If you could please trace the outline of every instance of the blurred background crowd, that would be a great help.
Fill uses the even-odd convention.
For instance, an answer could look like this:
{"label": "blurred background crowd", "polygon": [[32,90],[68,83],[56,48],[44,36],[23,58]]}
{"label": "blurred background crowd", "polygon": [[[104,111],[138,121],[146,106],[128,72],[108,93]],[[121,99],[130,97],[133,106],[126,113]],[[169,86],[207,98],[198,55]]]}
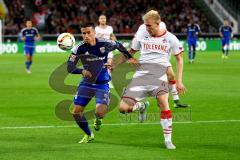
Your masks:
{"label": "blurred background crowd", "polygon": [[159,11],[162,19],[166,24],[169,31],[176,33],[184,33],[191,18],[201,27],[202,32],[216,32],[217,30],[209,22],[205,15],[194,6],[191,0],[118,0],[89,0],[85,1],[81,0],[36,0],[31,4],[23,0],[5,0],[6,5],[9,13],[5,20],[5,35],[16,34],[25,26],[25,21],[27,18],[31,18],[36,27],[44,34],[56,34],[64,32],[76,33],[80,33],[80,24],[85,21],[92,21],[97,24],[99,14],[105,14],[108,19],[108,25],[112,26],[114,30],[114,33],[134,33],[143,22],[141,16],[147,11],[151,9],[155,9]]}

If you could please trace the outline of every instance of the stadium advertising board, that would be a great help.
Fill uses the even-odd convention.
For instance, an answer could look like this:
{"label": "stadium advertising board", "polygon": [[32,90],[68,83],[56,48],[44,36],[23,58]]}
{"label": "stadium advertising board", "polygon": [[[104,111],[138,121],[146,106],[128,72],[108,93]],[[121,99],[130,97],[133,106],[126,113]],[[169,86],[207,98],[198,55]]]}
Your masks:
{"label": "stadium advertising board", "polygon": [[[36,42],[35,53],[58,53],[65,52],[58,48],[55,41],[40,41],[42,42]],[[220,40],[199,40],[197,43],[196,51],[217,51],[221,50],[221,44]],[[19,42],[10,42],[6,43],[3,43],[3,54],[13,54],[22,53],[23,55],[23,43]],[[240,50],[240,40],[232,40],[230,46],[230,50],[234,50],[236,51]],[[130,40],[122,40],[123,43],[125,47],[130,47]],[[187,45],[186,41],[181,41],[182,45],[183,44],[185,51],[187,50]]]}

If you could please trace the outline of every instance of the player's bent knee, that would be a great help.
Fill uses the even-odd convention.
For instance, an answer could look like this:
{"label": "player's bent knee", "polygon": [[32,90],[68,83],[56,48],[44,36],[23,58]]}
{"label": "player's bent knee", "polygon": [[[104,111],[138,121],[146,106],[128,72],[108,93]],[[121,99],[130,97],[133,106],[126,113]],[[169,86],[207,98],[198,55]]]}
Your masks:
{"label": "player's bent knee", "polygon": [[94,114],[96,114],[96,116],[101,118],[105,116],[105,112],[102,112],[98,111]]}
{"label": "player's bent knee", "polygon": [[75,105],[73,109],[72,115],[73,114],[83,114],[84,109],[85,108],[79,105]]}
{"label": "player's bent knee", "polygon": [[133,100],[127,98],[123,98],[120,104],[119,111],[119,112],[125,114],[123,113],[127,113],[130,112],[132,107],[135,103]]}

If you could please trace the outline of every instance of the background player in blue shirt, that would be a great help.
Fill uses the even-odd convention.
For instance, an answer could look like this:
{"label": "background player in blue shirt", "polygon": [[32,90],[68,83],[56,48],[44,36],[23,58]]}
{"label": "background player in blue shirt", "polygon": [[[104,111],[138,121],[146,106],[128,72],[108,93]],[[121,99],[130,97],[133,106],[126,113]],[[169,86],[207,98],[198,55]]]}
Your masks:
{"label": "background player in blue shirt", "polygon": [[[83,78],[79,85],[77,92],[74,98],[74,103],[73,116],[75,120],[78,125],[85,133],[83,139],[78,143],[87,143],[94,139],[94,135],[90,130],[86,119],[83,113],[85,107],[95,95],[96,101],[96,110],[95,112],[96,118],[94,122],[94,127],[96,131],[99,131],[102,120],[108,109],[109,101],[109,85],[108,83],[111,79],[107,67],[104,66],[107,62],[109,52],[117,49],[126,56],[126,59],[131,59],[131,61],[136,61],[128,52],[121,43],[114,41],[96,38],[94,27],[94,23],[87,23],[82,25],[81,30],[83,38],[83,41],[78,45],[72,49],[72,53],[69,58],[68,63],[68,72],[74,74],[82,74]],[[77,68],[77,64],[80,59],[83,66],[83,68]]]}
{"label": "background player in blue shirt", "polygon": [[26,28],[23,28],[21,31],[21,38],[24,43],[24,50],[26,57],[25,66],[26,64],[26,71],[29,75],[31,73],[30,68],[30,67],[32,63],[32,57],[34,52],[35,46],[35,41],[40,39],[40,36],[38,30],[36,28],[32,27],[32,21],[28,20],[26,22]]}
{"label": "background player in blue shirt", "polygon": [[189,50],[188,53],[189,63],[193,63],[195,59],[196,51],[196,47],[199,31],[200,33],[200,29],[199,25],[194,23],[193,20],[190,20],[190,24],[189,22],[187,29],[187,34],[188,50]]}
{"label": "background player in blue shirt", "polygon": [[224,20],[224,24],[221,26],[220,26],[219,30],[219,34],[221,38],[222,42],[221,40],[222,44],[222,51],[223,53],[222,58],[225,59],[223,58],[228,58],[229,48],[230,41],[233,36],[232,28],[229,24],[228,20]]}

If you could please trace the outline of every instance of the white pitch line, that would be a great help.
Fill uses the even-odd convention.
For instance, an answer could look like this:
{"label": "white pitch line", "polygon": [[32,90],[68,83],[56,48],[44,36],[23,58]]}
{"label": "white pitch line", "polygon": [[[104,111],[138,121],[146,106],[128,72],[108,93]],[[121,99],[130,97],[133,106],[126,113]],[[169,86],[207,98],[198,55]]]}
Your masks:
{"label": "white pitch line", "polygon": [[[54,125],[50,125],[48,126],[14,126],[16,127],[12,126],[0,127],[1,130],[8,129],[37,129],[54,128],[69,128],[76,127],[76,125],[64,125],[60,126]],[[213,120],[211,121],[192,121],[176,122],[172,122],[175,124],[186,124],[203,123],[223,123],[236,122],[240,122],[240,120]],[[156,125],[160,123],[154,122],[139,123],[135,122],[129,123],[125,122],[127,123],[119,123],[105,124],[102,125],[106,126],[120,126],[137,125]],[[92,126],[91,124],[90,126]]]}

